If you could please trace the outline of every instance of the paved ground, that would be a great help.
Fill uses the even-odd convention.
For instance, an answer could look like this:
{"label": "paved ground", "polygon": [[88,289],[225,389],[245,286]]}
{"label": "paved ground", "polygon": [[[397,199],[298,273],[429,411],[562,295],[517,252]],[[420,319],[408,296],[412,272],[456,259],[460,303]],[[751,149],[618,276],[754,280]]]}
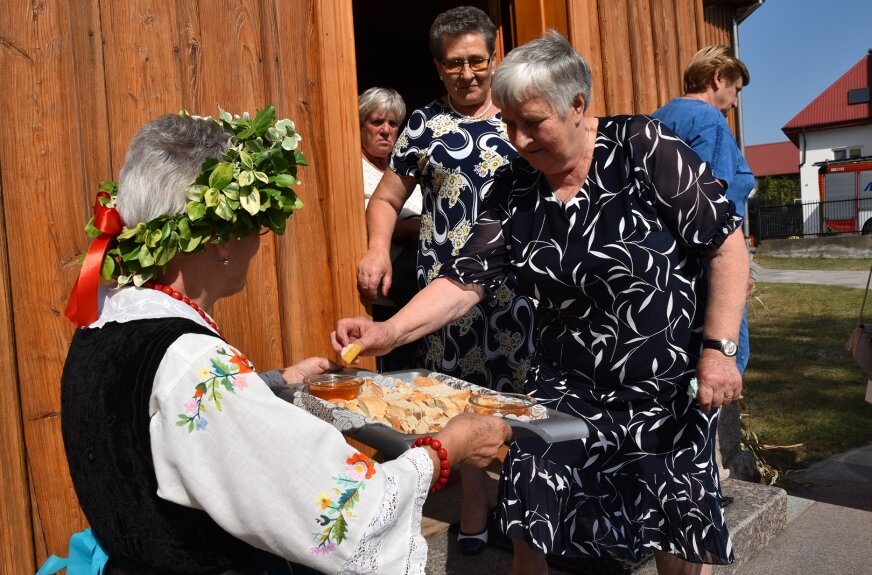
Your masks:
{"label": "paved ground", "polygon": [[872,573],[872,512],[812,501],[809,506],[794,518],[776,540],[740,569],[735,575],[788,575],[803,574],[826,575],[859,575]]}
{"label": "paved ground", "polygon": [[788,283],[835,285],[865,289],[870,273],[863,271],[815,271],[779,270],[763,268],[752,262],[752,276],[756,281],[763,282]]}

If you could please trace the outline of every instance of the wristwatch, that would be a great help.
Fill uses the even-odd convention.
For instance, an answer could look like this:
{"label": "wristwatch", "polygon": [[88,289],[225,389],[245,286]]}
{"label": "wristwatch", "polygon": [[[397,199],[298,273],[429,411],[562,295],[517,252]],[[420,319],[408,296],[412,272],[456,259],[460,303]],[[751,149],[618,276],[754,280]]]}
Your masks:
{"label": "wristwatch", "polygon": [[718,350],[726,356],[733,357],[737,354],[738,347],[736,342],[728,339],[714,340],[707,339],[703,341],[703,348],[716,349]]}

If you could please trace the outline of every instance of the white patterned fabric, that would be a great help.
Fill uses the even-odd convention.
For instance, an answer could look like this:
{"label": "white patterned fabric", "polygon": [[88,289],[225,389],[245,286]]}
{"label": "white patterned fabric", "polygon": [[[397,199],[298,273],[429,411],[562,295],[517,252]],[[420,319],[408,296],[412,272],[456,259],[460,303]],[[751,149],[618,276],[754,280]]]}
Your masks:
{"label": "white patterned fabric", "polygon": [[[156,375],[149,406],[151,446],[161,499],[207,512],[224,530],[251,545],[327,573],[372,574],[423,573],[427,548],[420,531],[421,511],[432,474],[432,461],[425,450],[413,449],[396,460],[377,465],[347,444],[339,430],[274,395],[244,355],[218,337],[187,333],[168,348]],[[205,325],[202,319],[185,304],[155,290],[128,288],[105,293],[100,320],[88,328],[138,319],[186,317]]]}
{"label": "white patterned fabric", "polygon": [[[365,209],[368,204],[384,173],[369,162],[366,158],[362,158],[362,169],[364,184]],[[422,208],[422,197],[420,187],[416,186],[404,204],[398,216],[398,219],[403,219],[420,216]]]}
{"label": "white patterned fabric", "polygon": [[654,549],[668,551],[690,561],[723,564],[734,561],[722,510],[717,471],[712,458],[718,411],[705,414],[687,390],[698,360],[705,312],[704,254],[718,247],[741,222],[716,181],[693,151],[659,122],[644,116],[600,117],[594,155],[587,179],[576,195],[563,204],[554,196],[545,177],[520,158],[499,173],[466,247],[444,274],[451,279],[495,289],[510,270],[518,277],[519,292],[538,298],[535,350],[529,392],[544,405],[583,419],[591,432],[589,438],[547,445],[535,440],[517,440],[505,462],[500,498],[502,526],[512,538],[526,539],[541,551],[572,556],[610,556],[637,560]]}
{"label": "white patterned fabric", "polygon": [[[370,200],[384,173],[372,164],[364,157],[362,157],[362,165],[364,185],[365,210]],[[416,185],[409,197],[404,204],[398,216],[399,220],[421,216],[422,204],[422,197],[420,186]],[[397,260],[403,250],[403,243],[397,242],[392,242],[390,253],[391,262],[396,266]],[[380,294],[374,303],[381,306],[395,307],[394,302]],[[409,284],[414,281],[409,274]]]}
{"label": "white patterned fabric", "polygon": [[[500,115],[476,120],[460,115],[438,99],[412,113],[405,128],[398,138],[391,159],[391,169],[401,175],[417,178],[422,190],[423,202],[417,264],[418,288],[422,289],[438,276],[444,263],[452,260],[463,246],[480,211],[482,202],[491,190],[495,171],[518,155],[510,143]],[[473,307],[464,317],[423,338],[423,356],[419,364],[430,370],[447,374],[495,390],[522,391],[527,376],[532,348],[534,306],[531,300],[516,293],[516,283],[511,274],[488,299]]]}

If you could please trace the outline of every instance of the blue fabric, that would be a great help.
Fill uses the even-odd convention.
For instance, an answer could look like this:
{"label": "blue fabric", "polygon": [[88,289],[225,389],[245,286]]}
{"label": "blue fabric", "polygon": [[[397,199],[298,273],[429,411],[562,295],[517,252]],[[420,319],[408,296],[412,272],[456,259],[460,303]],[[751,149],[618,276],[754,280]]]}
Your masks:
{"label": "blue fabric", "polygon": [[[727,187],[724,195],[735,204],[736,214],[744,217],[748,198],[755,185],[755,178],[741,152],[723,114],[716,108],[700,100],[692,98],[675,98],[652,114],[685,141],[709,167],[715,177],[724,182]],[[739,334],[737,358],[737,366],[740,374],[744,374],[750,356],[749,331],[746,306],[744,312]]]}
{"label": "blue fabric", "polygon": [[93,535],[89,528],[72,535],[69,543],[68,558],[62,558],[52,554],[37,571],[36,575],[51,575],[65,568],[67,569],[67,575],[102,575],[108,560],[108,556]]}
{"label": "blue fabric", "polygon": [[724,116],[719,110],[704,102],[693,98],[675,98],[652,114],[692,147],[699,157],[708,164],[714,176],[727,185],[725,194],[736,206],[736,213],[744,217],[748,197],[755,184],[754,176],[739,149],[735,139]]}
{"label": "blue fabric", "polygon": [[743,316],[740,328],[737,355],[737,367],[740,375],[744,375],[750,356],[749,331],[747,305],[744,310]]}

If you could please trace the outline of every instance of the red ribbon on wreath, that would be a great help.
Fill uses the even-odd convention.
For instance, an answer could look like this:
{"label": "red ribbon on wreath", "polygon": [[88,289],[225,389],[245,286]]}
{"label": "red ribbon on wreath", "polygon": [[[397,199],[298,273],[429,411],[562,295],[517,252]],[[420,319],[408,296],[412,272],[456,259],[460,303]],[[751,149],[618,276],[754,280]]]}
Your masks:
{"label": "red ribbon on wreath", "polygon": [[102,191],[97,193],[94,208],[93,226],[101,232],[98,237],[93,240],[84,259],[81,271],[72,289],[65,311],[65,316],[80,328],[93,323],[98,317],[97,295],[101,270],[106,251],[111,240],[120,234],[124,226],[121,216],[115,209],[101,204],[101,198],[112,199],[109,193]]}

